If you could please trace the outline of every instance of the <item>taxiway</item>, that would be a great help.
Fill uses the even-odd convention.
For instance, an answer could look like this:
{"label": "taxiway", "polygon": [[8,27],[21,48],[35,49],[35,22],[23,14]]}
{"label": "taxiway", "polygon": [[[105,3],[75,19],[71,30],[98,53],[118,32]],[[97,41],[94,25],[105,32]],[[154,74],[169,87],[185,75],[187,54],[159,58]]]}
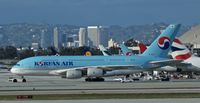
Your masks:
{"label": "taxiway", "polygon": [[59,77],[55,76],[37,76],[39,77],[33,76],[28,76],[26,77],[27,81],[26,83],[22,83],[18,82],[18,83],[9,82],[8,79],[10,76],[14,76],[11,73],[7,72],[4,72],[0,73],[0,95],[16,95],[37,94],[78,94],[103,93],[200,93],[200,80],[196,79],[174,80],[166,82],[156,81],[155,80],[151,81],[139,81],[128,83],[124,83],[113,81],[114,77],[108,78],[107,77],[105,82],[85,82],[83,78],[81,79],[73,79],[71,80],[67,79],[63,79]]}

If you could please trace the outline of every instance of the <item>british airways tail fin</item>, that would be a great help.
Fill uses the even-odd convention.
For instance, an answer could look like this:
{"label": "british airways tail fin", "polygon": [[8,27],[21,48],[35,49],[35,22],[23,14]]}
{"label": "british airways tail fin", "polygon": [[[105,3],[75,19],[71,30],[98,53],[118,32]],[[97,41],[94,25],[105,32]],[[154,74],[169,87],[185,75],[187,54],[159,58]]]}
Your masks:
{"label": "british airways tail fin", "polygon": [[120,47],[122,51],[123,55],[128,56],[134,55],[133,54],[132,52],[129,48],[128,50],[128,46],[127,48],[124,44],[120,44]]}
{"label": "british airways tail fin", "polygon": [[168,53],[171,48],[171,45],[176,35],[177,34],[180,27],[180,24],[172,24],[170,25],[162,32],[160,36],[158,36],[145,52],[142,54],[140,55],[151,56],[166,58],[168,55]]}
{"label": "british airways tail fin", "polygon": [[173,59],[184,60],[185,60],[191,57],[192,55],[192,54],[188,48],[183,44],[181,42],[178,38],[175,38],[173,44],[172,42],[171,52],[172,50],[171,56],[172,54]]}
{"label": "british airways tail fin", "polygon": [[140,54],[142,54],[147,48],[145,44],[141,43],[138,44],[138,45],[140,49]]}

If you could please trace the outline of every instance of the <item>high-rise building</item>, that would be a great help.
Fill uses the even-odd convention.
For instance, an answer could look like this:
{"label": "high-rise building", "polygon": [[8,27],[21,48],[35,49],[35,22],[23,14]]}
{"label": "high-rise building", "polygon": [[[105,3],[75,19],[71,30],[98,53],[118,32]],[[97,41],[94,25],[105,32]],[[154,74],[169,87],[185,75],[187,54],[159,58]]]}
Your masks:
{"label": "high-rise building", "polygon": [[67,47],[67,34],[65,33],[61,35],[61,46],[63,47]]}
{"label": "high-rise building", "polygon": [[100,36],[100,44],[106,47],[108,46],[108,28],[101,26],[99,26]]}
{"label": "high-rise building", "polygon": [[88,34],[89,47],[90,46],[95,47],[99,47],[98,46],[100,43],[100,34],[99,27],[97,26],[88,26],[87,30]]}
{"label": "high-rise building", "polygon": [[97,47],[101,44],[105,46],[107,46],[108,37],[108,33],[106,29],[107,28],[105,28],[101,26],[88,26],[87,30],[88,34],[88,45],[93,47]]}
{"label": "high-rise building", "polygon": [[41,33],[40,46],[42,48],[46,48],[46,46],[45,43],[46,45],[45,40],[45,30],[42,30]]}
{"label": "high-rise building", "polygon": [[79,31],[79,47],[82,46],[87,46],[87,32],[86,28],[80,28]]}
{"label": "high-rise building", "polygon": [[78,47],[79,46],[78,35],[76,34],[72,34],[68,36],[67,39],[67,47]]}
{"label": "high-rise building", "polygon": [[59,50],[61,46],[60,39],[60,37],[59,32],[57,27],[55,27],[53,31],[54,33],[53,32],[54,38],[54,47]]}

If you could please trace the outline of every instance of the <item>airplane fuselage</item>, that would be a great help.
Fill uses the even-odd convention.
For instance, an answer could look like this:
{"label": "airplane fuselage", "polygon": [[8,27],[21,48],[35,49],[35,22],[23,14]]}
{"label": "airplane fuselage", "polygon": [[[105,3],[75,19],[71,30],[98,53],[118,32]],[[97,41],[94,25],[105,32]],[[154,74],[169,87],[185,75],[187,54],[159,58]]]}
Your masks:
{"label": "airplane fuselage", "polygon": [[200,58],[195,56],[193,56],[183,61],[183,63],[188,63],[192,65],[187,66],[179,67],[185,69],[192,71],[200,71]]}
{"label": "airplane fuselage", "polygon": [[141,66],[143,68],[127,68],[130,70],[136,70],[138,69],[142,71],[146,69],[149,69],[157,67],[158,66],[151,65],[150,66],[148,62],[154,60],[164,60],[164,58],[157,58],[149,56],[150,57],[144,56],[146,57],[142,56],[38,56],[36,57],[32,57],[19,61],[11,70],[14,74],[21,75],[52,75],[48,73],[53,70],[57,70],[68,69],[84,67],[89,67],[108,66],[119,66],[117,65],[124,66],[131,66],[135,67],[136,66],[140,67]]}

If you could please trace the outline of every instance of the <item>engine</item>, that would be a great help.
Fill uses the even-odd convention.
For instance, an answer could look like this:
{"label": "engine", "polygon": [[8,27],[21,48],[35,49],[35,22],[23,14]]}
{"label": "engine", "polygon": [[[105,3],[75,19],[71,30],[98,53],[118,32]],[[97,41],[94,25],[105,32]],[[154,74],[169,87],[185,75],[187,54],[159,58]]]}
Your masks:
{"label": "engine", "polygon": [[101,69],[92,68],[88,68],[87,71],[87,76],[90,77],[96,77],[103,76],[103,70]]}
{"label": "engine", "polygon": [[78,70],[68,70],[66,73],[66,78],[69,79],[75,79],[83,77],[82,76],[82,71]]}

